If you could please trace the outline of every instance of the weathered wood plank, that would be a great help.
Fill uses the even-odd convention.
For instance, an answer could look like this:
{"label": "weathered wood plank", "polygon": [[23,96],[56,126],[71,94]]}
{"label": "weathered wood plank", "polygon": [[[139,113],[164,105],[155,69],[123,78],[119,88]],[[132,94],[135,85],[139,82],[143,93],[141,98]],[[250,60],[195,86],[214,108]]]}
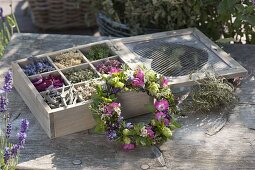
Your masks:
{"label": "weathered wood plank", "polygon": [[[150,148],[137,148],[135,151],[127,152],[122,151],[119,145],[106,140],[105,136],[92,133],[89,134],[85,131],[50,140],[37,121],[26,106],[22,99],[15,90],[10,95],[10,102],[11,112],[15,115],[21,115],[13,123],[16,128],[21,118],[28,118],[30,122],[30,128],[25,149],[21,153],[20,162],[18,167],[22,169],[140,169],[148,165],[150,169],[255,169],[255,135],[254,130],[249,129],[251,124],[255,122],[252,114],[255,108],[251,103],[255,103],[253,90],[255,82],[252,78],[254,72],[255,58],[255,46],[232,45],[224,48],[251,73],[250,77],[245,79],[244,82],[237,91],[242,101],[248,103],[238,105],[231,111],[228,120],[223,128],[218,132],[211,136],[206,134],[208,127],[213,126],[221,116],[219,113],[211,114],[207,115],[203,114],[194,114],[179,118],[183,126],[174,133],[173,139],[159,147],[162,156],[158,153],[155,157],[155,152]],[[0,78],[2,78],[5,71],[10,68],[10,62],[17,59],[62,49],[78,45],[87,43],[98,40],[99,38],[80,36],[56,35],[22,34],[16,34],[13,38],[8,48],[5,56],[0,62]],[[146,115],[130,121],[146,121],[152,115]],[[73,165],[73,160],[82,160],[82,165]],[[159,157],[166,162],[166,166],[162,167],[158,159]],[[15,134],[17,130],[15,127],[11,138],[15,143]],[[0,79],[1,84],[3,79]]]}

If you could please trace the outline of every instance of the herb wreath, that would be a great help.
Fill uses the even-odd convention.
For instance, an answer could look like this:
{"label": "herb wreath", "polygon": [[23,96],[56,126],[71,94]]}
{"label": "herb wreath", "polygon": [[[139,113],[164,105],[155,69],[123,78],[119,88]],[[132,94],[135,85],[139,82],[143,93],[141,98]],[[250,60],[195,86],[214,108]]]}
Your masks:
{"label": "herb wreath", "polygon": [[[135,70],[124,69],[107,75],[103,75],[102,78],[105,84],[98,85],[96,94],[93,98],[93,102],[91,106],[97,125],[95,130],[98,132],[105,132],[109,139],[122,143],[123,149],[128,150],[134,149],[137,145],[148,146],[163,143],[172,136],[172,130],[179,127],[178,123],[175,121],[173,116],[178,112],[175,103],[174,98],[169,87],[169,83],[167,79],[151,70],[141,67],[137,69]],[[145,92],[154,98],[154,104],[150,106],[150,110],[154,113],[154,118],[147,124],[141,122],[136,124],[125,121],[121,115],[121,104],[117,102],[118,96],[120,93],[126,91],[136,91]]]}

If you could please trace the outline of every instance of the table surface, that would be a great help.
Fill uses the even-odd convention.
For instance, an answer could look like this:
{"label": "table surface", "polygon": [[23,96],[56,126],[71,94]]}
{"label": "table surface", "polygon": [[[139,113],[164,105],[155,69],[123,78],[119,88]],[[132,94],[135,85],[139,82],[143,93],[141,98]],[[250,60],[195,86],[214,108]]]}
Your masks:
{"label": "table surface", "polygon": [[[123,151],[119,145],[108,141],[104,135],[100,135],[85,131],[50,140],[44,132],[19,95],[14,89],[10,96],[10,110],[13,115],[12,117],[14,126],[18,127],[21,118],[27,118],[30,122],[30,127],[25,148],[21,151],[18,169],[148,169],[250,169],[255,169],[255,134],[253,129],[255,129],[255,80],[254,76],[255,54],[255,46],[249,45],[225,45],[224,50],[228,52],[241,64],[249,71],[249,75],[243,79],[243,82],[236,92],[240,98],[239,103],[232,109],[222,112],[207,114],[188,114],[178,120],[183,126],[174,132],[173,140],[170,140],[160,146],[155,146],[147,148],[140,147],[133,151],[127,152]],[[2,78],[4,74],[10,67],[11,62],[18,59],[54,51],[74,46],[101,40],[105,38],[99,37],[63,35],[31,34],[15,34],[7,48],[6,55],[0,61],[0,83],[3,82]],[[17,128],[14,128],[12,139],[14,142]],[[81,165],[74,165],[76,161],[81,161]]]}

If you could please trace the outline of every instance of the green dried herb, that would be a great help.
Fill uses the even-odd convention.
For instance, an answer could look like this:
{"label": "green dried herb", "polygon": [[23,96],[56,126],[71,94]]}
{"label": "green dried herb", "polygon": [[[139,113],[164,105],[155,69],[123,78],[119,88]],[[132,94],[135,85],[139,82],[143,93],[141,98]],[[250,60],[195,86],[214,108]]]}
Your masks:
{"label": "green dried herb", "polygon": [[209,112],[214,110],[218,110],[222,108],[229,108],[238,101],[238,99],[234,92],[235,89],[233,85],[227,81],[228,80],[222,77],[218,77],[212,74],[206,73],[206,78],[202,80],[197,81],[197,85],[194,86],[191,91],[188,98],[183,102],[184,111],[191,112],[203,112],[201,113]]}
{"label": "green dried herb", "polygon": [[97,77],[97,74],[93,71],[90,69],[72,69],[68,71],[65,74],[65,75],[67,78],[72,84],[93,79]]}
{"label": "green dried herb", "polygon": [[97,60],[109,57],[111,56],[111,51],[107,45],[101,44],[99,45],[95,45],[90,48],[86,56],[89,60],[94,61],[92,60]]}
{"label": "green dried herb", "polygon": [[83,64],[83,57],[81,53],[73,51],[71,51],[55,56],[53,59],[53,61],[56,66],[61,69],[72,66],[81,64],[82,62]]}

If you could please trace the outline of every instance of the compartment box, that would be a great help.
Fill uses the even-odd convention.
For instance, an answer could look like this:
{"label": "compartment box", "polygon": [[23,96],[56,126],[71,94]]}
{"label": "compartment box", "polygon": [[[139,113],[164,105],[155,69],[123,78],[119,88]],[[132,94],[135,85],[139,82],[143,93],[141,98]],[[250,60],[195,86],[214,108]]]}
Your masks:
{"label": "compartment box", "polygon": [[[139,65],[143,65],[155,71],[168,77],[173,87],[191,86],[198,79],[204,78],[205,71],[211,71],[219,75],[228,78],[232,78],[244,76],[248,71],[238,63],[228,54],[210,40],[196,28],[188,29],[166,32],[152,34],[133,37],[102,41],[94,43],[83,45],[68,49],[40,55],[34,57],[41,58],[47,58],[55,68],[54,73],[58,72],[63,78],[67,86],[72,86],[70,82],[65,76],[65,71],[70,69],[91,67],[99,78],[101,74],[95,69],[96,65],[100,63],[105,59],[90,61],[86,56],[87,52],[95,45],[105,44],[112,51],[108,58],[117,58],[126,64],[129,68],[134,69]],[[30,79],[38,75],[28,76],[23,72],[21,67],[25,65],[28,59],[24,59],[12,62],[14,85],[16,89],[50,138],[58,137],[92,128],[95,124],[92,114],[88,108],[92,100],[80,102],[69,106],[52,109],[48,105],[32,83]],[[118,100],[121,102],[124,119],[147,113],[148,109],[145,105],[154,101],[146,93],[128,92],[120,95]],[[84,59],[83,63],[63,69],[59,69],[52,61],[56,55],[67,52],[72,50],[76,50],[83,55]],[[50,72],[46,72],[41,74],[46,76]],[[85,82],[81,82],[73,85],[76,85]]]}

